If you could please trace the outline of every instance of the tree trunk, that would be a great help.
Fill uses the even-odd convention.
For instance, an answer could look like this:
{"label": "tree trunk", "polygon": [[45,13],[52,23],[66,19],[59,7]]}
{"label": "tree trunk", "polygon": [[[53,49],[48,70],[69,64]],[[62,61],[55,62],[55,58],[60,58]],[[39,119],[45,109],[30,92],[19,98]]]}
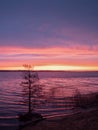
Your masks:
{"label": "tree trunk", "polygon": [[31,80],[29,78],[29,106],[28,104],[29,109],[28,107],[28,112],[31,113],[32,112],[31,107]]}

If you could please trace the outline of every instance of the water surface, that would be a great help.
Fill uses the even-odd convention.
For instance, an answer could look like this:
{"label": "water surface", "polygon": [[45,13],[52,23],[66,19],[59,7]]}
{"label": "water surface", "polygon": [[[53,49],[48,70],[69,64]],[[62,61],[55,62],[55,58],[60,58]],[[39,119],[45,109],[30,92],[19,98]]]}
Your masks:
{"label": "water surface", "polygon": [[[56,100],[55,102],[51,97],[51,101],[41,106],[36,108],[36,112],[37,111],[44,115],[53,115],[66,113],[70,112],[67,107],[67,109],[66,110],[64,102],[61,101],[60,98],[64,98],[63,99],[69,96],[69,97],[74,95],[75,90],[77,89],[82,93],[90,93],[98,91],[98,72],[57,72],[53,72],[49,71],[47,72],[38,72],[40,80],[40,83],[43,87],[46,93],[47,92],[52,98],[55,94],[55,97],[58,97],[59,103],[60,104],[56,104]],[[23,89],[20,85],[20,84],[22,80],[22,72],[2,72],[4,71],[0,72],[0,130],[13,130],[18,129],[18,124],[17,115],[22,112],[26,112],[27,110],[27,106],[24,105],[22,101],[23,101],[22,93],[22,89]],[[51,89],[52,93],[50,95],[50,91]],[[54,102],[54,104],[51,103]]]}

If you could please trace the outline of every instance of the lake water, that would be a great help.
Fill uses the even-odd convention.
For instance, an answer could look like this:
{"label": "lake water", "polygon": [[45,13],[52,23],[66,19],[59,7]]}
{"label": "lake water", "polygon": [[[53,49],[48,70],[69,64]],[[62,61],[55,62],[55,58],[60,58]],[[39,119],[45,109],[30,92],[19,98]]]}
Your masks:
{"label": "lake water", "polygon": [[[45,91],[48,95],[49,93],[51,97],[56,96],[54,97],[63,98],[73,96],[75,92],[77,89],[82,93],[90,93],[98,91],[98,72],[56,72],[49,71],[47,72],[38,72],[39,77],[40,79],[40,83],[43,87]],[[27,106],[25,106],[22,102],[23,99],[22,94],[22,86],[20,86],[20,84],[22,80],[22,72],[6,72],[1,71],[0,74],[0,130],[16,130],[18,129],[18,125],[19,123],[17,119],[17,115],[22,112],[26,112],[27,110]],[[51,101],[41,106],[36,108],[36,112],[37,111],[44,115],[53,115],[66,113],[70,112],[69,110],[65,108],[63,103],[57,105],[54,102],[55,105],[51,104],[55,101],[51,98]],[[52,90],[52,93],[50,93],[51,91],[49,90]],[[60,99],[59,102],[61,102]]]}

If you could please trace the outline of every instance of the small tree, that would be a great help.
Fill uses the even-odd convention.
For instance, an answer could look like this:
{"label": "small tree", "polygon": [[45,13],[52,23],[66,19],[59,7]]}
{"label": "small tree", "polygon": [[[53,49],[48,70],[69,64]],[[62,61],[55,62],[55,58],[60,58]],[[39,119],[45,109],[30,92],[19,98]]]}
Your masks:
{"label": "small tree", "polygon": [[33,110],[35,106],[38,102],[37,99],[40,98],[42,90],[42,88],[39,84],[39,80],[38,73],[34,71],[32,71],[32,66],[30,65],[24,65],[25,70],[26,69],[23,73],[23,77],[24,81],[21,82],[21,86],[23,87],[24,100],[25,102],[28,106],[28,113],[32,113],[32,108]]}

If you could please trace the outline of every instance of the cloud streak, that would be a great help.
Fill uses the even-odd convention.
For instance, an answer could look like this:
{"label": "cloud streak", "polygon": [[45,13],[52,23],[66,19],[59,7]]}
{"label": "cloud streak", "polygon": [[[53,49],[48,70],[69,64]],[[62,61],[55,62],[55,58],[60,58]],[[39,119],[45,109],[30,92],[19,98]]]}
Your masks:
{"label": "cloud streak", "polygon": [[17,48],[15,47],[11,48],[5,47],[0,48],[0,66],[7,66],[8,64],[10,67],[12,63],[12,65],[21,66],[23,64],[27,63],[32,64],[36,66],[51,65],[62,65],[69,66],[67,65],[76,66],[98,66],[98,50],[96,46],[95,46],[91,49],[87,46],[71,46],[68,48],[58,48],[60,47],[52,48],[43,48],[45,49],[39,48]]}
{"label": "cloud streak", "polygon": [[97,4],[98,6],[98,1],[96,0],[59,0],[38,0],[34,1],[30,0],[14,0],[16,1],[10,0],[5,0],[5,2],[2,0],[0,2],[0,67],[3,68],[3,66],[7,67],[7,65],[11,67],[20,66],[25,63],[33,64],[37,66],[52,65],[62,65],[66,66],[67,65],[72,66],[70,65],[77,66],[92,66],[94,67],[98,65],[98,23],[98,9]]}

